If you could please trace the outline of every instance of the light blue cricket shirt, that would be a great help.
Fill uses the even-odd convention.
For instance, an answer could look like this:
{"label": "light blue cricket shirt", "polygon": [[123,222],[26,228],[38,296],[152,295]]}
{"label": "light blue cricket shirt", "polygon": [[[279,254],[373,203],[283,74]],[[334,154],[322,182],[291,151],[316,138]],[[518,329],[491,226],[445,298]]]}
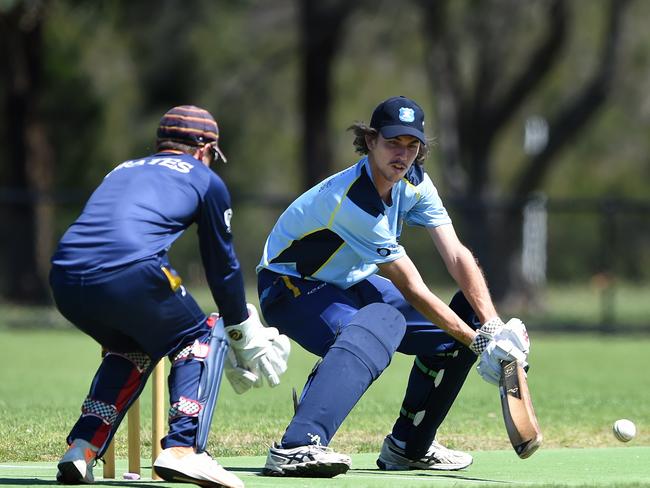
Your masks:
{"label": "light blue cricket shirt", "polygon": [[384,204],[373,183],[368,158],[364,157],[354,165],[326,179],[303,194],[291,204],[279,218],[268,238],[257,271],[265,268],[280,274],[318,280],[333,284],[345,289],[359,282],[378,271],[377,264],[393,261],[405,255],[405,250],[399,243],[403,222],[413,226],[432,227],[449,224],[451,220],[431,180],[420,165],[414,163],[403,179],[396,183],[392,190],[392,205]]}

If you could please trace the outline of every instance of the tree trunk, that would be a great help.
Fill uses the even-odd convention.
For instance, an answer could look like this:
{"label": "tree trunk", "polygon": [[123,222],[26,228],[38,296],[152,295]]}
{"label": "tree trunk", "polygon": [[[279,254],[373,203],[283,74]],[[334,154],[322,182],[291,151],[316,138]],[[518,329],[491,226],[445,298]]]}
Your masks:
{"label": "tree trunk", "polygon": [[325,0],[319,1],[301,0],[300,5],[301,50],[303,71],[302,82],[303,138],[304,188],[309,188],[331,174],[332,164],[332,146],[330,134],[330,109],[331,105],[332,65],[342,40],[345,21],[354,6],[353,2],[337,0]]}
{"label": "tree trunk", "polygon": [[[464,198],[460,213],[465,227],[462,237],[478,258],[486,274],[495,301],[502,302],[523,290],[520,262],[522,234],[522,211],[525,200],[542,185],[545,177],[558,161],[557,156],[595,116],[608,97],[615,71],[623,14],[629,0],[610,0],[599,61],[589,81],[571,98],[558,102],[549,125],[548,145],[539,153],[526,159],[505,203],[495,208],[495,183],[492,179],[493,149],[498,138],[527,99],[535,95],[543,80],[560,61],[572,20],[570,4],[564,0],[553,0],[545,4],[546,14],[545,32],[514,76],[504,77],[505,64],[509,62],[508,45],[516,41],[508,30],[509,25],[516,25],[523,7],[520,2],[470,3],[468,9],[454,18],[450,2],[443,0],[419,0],[425,15],[425,35],[428,40],[428,67],[435,96],[443,162],[444,179],[449,189]],[[463,42],[474,54],[471,80],[463,79],[456,57]],[[470,19],[471,35],[466,35],[466,25],[458,27],[459,19]],[[510,13],[507,22],[503,23],[503,12],[507,7]]]}
{"label": "tree trunk", "polygon": [[53,208],[47,197],[52,187],[53,167],[53,153],[39,109],[42,72],[42,31],[44,2],[18,2],[11,10],[0,13],[0,44],[2,51],[4,84],[6,88],[5,103],[5,122],[9,164],[8,177],[9,197],[6,207],[6,217],[3,223],[8,248],[5,278],[6,296],[9,300],[25,303],[45,303],[49,301],[47,275],[52,247],[52,236]]}

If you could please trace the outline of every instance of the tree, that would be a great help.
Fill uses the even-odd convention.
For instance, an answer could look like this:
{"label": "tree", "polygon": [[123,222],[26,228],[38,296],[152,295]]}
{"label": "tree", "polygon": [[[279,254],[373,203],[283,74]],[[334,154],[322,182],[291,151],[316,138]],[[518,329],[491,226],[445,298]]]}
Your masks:
{"label": "tree", "polygon": [[47,1],[17,1],[0,10],[0,51],[3,62],[2,79],[5,88],[4,113],[8,158],[7,184],[12,190],[6,209],[6,216],[3,223],[8,249],[4,275],[8,281],[6,297],[12,300],[29,303],[44,303],[50,299],[46,280],[52,243],[53,209],[46,196],[52,187],[54,157],[52,148],[40,109],[40,103],[43,90],[42,82],[43,58],[43,24]]}
{"label": "tree", "polygon": [[[495,145],[524,103],[542,91],[542,84],[561,61],[569,33],[575,25],[569,3],[564,0],[550,0],[533,3],[504,0],[459,3],[446,0],[419,0],[425,14],[424,32],[429,44],[428,68],[434,91],[446,185],[467,202],[463,207],[464,220],[468,228],[468,242],[484,267],[496,301],[503,301],[516,284],[522,284],[518,278],[519,268],[515,263],[520,245],[522,204],[531,193],[542,186],[544,179],[558,162],[557,156],[595,117],[609,95],[616,70],[623,18],[628,0],[609,0],[597,63],[581,87],[568,86],[564,97],[553,106],[548,129],[548,142],[543,149],[521,161],[510,196],[511,204],[496,216],[488,211],[488,203],[495,194],[494,157]],[[535,43],[528,44],[523,40],[522,31],[531,38],[524,21],[532,6],[543,10],[545,19]],[[461,66],[461,61],[472,66]]]}
{"label": "tree", "polygon": [[343,40],[345,23],[354,7],[354,3],[346,0],[326,0],[320,1],[300,0],[301,55],[303,71],[301,81],[302,90],[303,130],[303,156],[305,167],[305,187],[309,188],[330,174],[332,159],[330,128],[330,117],[332,74],[332,66]]}

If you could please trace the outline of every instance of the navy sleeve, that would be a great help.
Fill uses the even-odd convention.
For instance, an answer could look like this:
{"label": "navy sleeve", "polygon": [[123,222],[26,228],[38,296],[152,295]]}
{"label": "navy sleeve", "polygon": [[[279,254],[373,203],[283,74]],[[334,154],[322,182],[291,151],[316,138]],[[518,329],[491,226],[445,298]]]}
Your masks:
{"label": "navy sleeve", "polygon": [[204,195],[198,212],[197,219],[199,242],[201,255],[207,279],[213,298],[226,325],[230,325],[242,322],[248,318],[246,306],[243,278],[239,263],[233,247],[230,225],[230,219],[232,215],[230,196],[224,182],[215,174],[210,171],[210,183]]}

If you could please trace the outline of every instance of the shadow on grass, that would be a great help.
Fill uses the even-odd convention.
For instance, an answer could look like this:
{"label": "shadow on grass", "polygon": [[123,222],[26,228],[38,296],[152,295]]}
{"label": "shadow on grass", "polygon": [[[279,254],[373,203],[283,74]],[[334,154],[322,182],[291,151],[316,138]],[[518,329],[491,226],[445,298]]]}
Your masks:
{"label": "shadow on grass", "polygon": [[0,478],[0,485],[24,485],[28,486],[41,485],[56,485],[59,483],[55,480],[47,480],[35,478]]}
{"label": "shadow on grass", "polygon": [[369,475],[366,477],[370,478],[374,475],[385,477],[390,476],[398,478],[402,475],[407,475],[410,477],[427,478],[431,479],[442,478],[447,478],[462,481],[485,482],[505,484],[512,484],[508,481],[468,476],[461,472],[455,472],[455,473],[430,470],[426,471],[420,470],[396,471],[387,471],[371,469],[351,469],[347,474],[358,474]]}
{"label": "shadow on grass", "polygon": [[239,467],[233,467],[223,466],[227,471],[232,472],[236,472],[261,475],[263,468]]}

